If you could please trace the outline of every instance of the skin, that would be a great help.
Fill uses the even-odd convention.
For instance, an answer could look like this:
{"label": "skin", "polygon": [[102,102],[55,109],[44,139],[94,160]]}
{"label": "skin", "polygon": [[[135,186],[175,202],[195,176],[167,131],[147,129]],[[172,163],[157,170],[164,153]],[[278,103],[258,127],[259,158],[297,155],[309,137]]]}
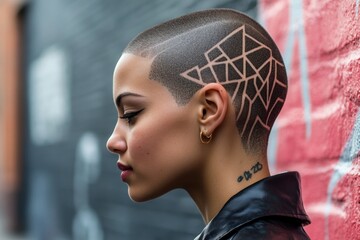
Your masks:
{"label": "skin", "polygon": [[[131,112],[140,112],[129,122],[125,119],[118,118],[115,128],[107,143],[108,149],[119,157],[118,162],[133,169],[125,180],[130,198],[138,202],[149,200],[160,196],[173,189],[181,188],[187,191],[194,201],[201,213],[206,224],[210,221],[233,195],[250,185],[270,175],[265,154],[250,154],[244,148],[237,130],[235,110],[231,103],[231,99],[221,84],[211,83],[206,85],[196,92],[187,104],[183,105],[177,104],[172,94],[160,83],[149,78],[152,60],[128,53],[122,55],[115,68],[113,83],[113,95],[119,118]],[[253,167],[256,162],[262,163],[262,169],[246,181],[237,182],[238,177]],[[213,137],[209,144],[202,144],[199,137],[200,130]],[[121,101],[116,100],[122,95]]]}

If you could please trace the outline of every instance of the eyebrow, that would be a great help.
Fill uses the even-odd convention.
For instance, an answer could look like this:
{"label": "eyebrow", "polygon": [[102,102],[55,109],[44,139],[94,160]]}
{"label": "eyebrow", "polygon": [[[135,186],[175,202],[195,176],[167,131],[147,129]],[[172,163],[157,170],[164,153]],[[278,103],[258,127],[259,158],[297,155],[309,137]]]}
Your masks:
{"label": "eyebrow", "polygon": [[120,107],[122,99],[125,97],[129,96],[142,97],[143,97],[142,95],[135,93],[129,92],[126,92],[119,94],[116,98],[115,102],[117,107]]}

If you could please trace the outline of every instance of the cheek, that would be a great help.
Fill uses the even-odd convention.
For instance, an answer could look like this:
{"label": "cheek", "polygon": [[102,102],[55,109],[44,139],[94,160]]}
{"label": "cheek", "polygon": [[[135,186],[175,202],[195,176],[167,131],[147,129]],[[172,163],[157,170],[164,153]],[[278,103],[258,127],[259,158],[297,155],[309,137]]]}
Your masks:
{"label": "cheek", "polygon": [[142,132],[140,128],[140,131],[134,132],[134,133],[131,138],[128,142],[128,150],[130,154],[131,160],[135,163],[139,161],[143,161],[148,158],[150,157],[151,153],[152,146],[151,141],[148,140],[152,138],[148,135],[151,133],[147,133],[143,131]]}
{"label": "cheek", "polygon": [[144,121],[137,123],[128,140],[128,149],[133,164],[148,162],[154,154],[158,152],[157,145],[161,144],[159,142],[163,134],[162,130],[155,121]]}
{"label": "cheek", "polygon": [[191,122],[187,122],[186,119],[182,119],[173,114],[169,114],[172,118],[167,117],[157,118],[152,118],[151,121],[141,122],[133,132],[129,140],[128,145],[132,161],[145,163],[147,162],[163,164],[164,165],[156,166],[160,168],[170,165],[172,161],[178,158],[183,158],[190,153],[193,152],[194,144],[194,133],[197,137],[197,130],[191,124]]}

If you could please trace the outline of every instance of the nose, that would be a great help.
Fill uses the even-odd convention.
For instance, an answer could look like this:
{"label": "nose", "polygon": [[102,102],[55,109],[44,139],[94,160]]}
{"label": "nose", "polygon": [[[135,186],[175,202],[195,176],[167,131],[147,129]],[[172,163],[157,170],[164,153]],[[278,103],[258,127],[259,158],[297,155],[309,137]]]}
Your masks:
{"label": "nose", "polygon": [[120,154],[124,153],[127,149],[127,146],[124,135],[121,130],[119,124],[116,124],[116,125],[112,134],[109,138],[107,142],[106,146],[109,151],[113,153]]}

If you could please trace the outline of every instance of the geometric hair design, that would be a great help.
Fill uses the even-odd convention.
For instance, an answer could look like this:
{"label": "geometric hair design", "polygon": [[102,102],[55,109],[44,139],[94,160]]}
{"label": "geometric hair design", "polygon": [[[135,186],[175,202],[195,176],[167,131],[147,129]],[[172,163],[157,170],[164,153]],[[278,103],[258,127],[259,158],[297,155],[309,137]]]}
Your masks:
{"label": "geometric hair design", "polygon": [[221,84],[226,90],[231,99],[235,109],[237,129],[246,150],[255,153],[262,153],[266,150],[268,138],[271,128],[285,101],[287,90],[287,79],[286,72],[280,52],[276,45],[264,28],[251,18],[240,12],[228,9],[213,9],[188,14],[168,21],[153,27],[141,33],[129,43],[123,52],[133,54],[152,60],[149,76],[149,79],[158,82],[167,88],[179,105],[185,105],[197,91],[207,84],[212,82]]}
{"label": "geometric hair design", "polygon": [[[282,96],[275,95],[273,100],[273,93],[279,91],[279,88],[287,88],[286,84],[276,78],[276,74],[277,68],[282,68],[285,66],[275,59],[272,55],[271,49],[251,36],[247,34],[245,25],[243,25],[224,38],[214,46],[204,53],[204,57],[206,58],[207,64],[202,66],[197,65],[179,74],[188,80],[203,86],[210,82],[220,83],[229,93],[233,103],[237,103],[236,110],[236,121],[242,120],[242,130],[240,134],[242,138],[246,138],[246,145],[250,145],[251,139],[256,126],[260,126],[269,132],[273,123],[268,119],[272,116],[272,112],[278,104],[283,104],[285,100]],[[255,103],[260,104],[269,113],[265,115],[256,114],[255,119],[251,120],[253,106]],[[234,52],[232,47],[228,52],[228,42],[232,45],[234,39],[242,45],[237,48],[239,52]],[[268,56],[259,59],[258,55]],[[270,74],[273,70],[275,74]]]}

